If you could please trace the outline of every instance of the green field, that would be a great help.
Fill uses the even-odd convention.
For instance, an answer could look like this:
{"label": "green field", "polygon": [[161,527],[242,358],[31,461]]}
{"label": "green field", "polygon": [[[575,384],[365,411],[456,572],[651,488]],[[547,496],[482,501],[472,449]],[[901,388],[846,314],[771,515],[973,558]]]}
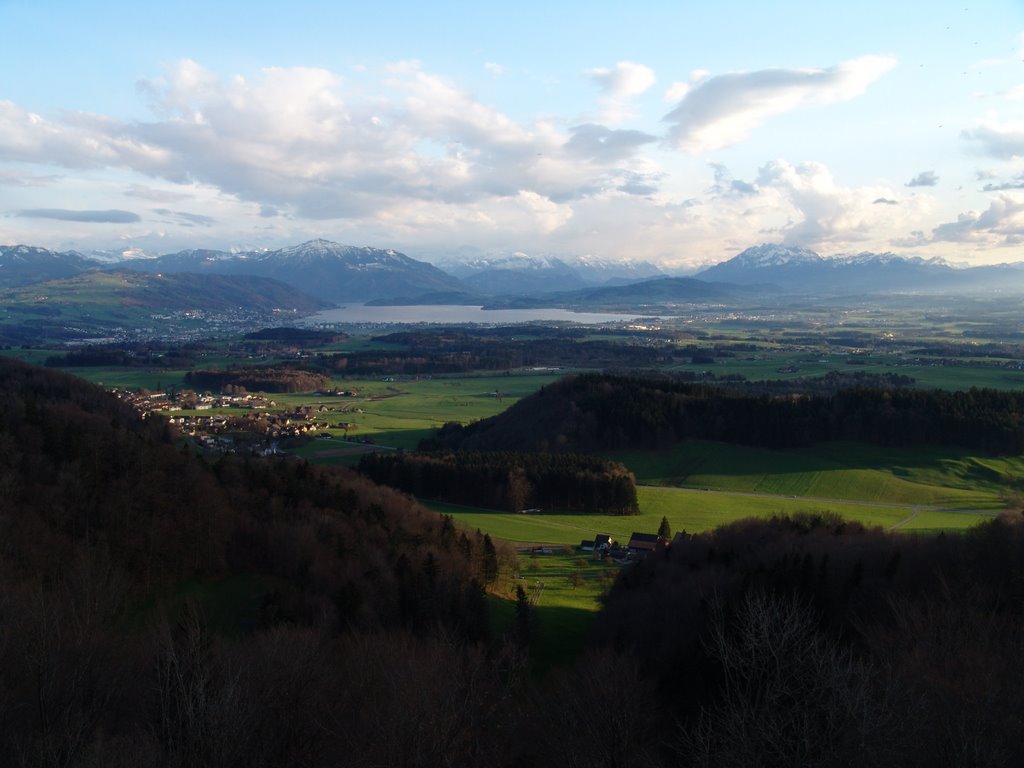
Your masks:
{"label": "green field", "polygon": [[968,365],[968,359],[959,365],[926,365],[901,361],[898,357],[877,355],[858,359],[859,365],[850,365],[848,356],[821,356],[804,352],[769,350],[753,356],[716,359],[715,363],[680,364],[672,366],[671,370],[697,373],[710,372],[719,377],[738,373],[752,381],[805,379],[822,376],[831,371],[849,374],[860,371],[871,374],[892,374],[912,377],[918,387],[963,390],[973,387],[1012,390],[1024,388],[1024,371],[1007,369],[996,365],[984,366]]}
{"label": "green field", "polygon": [[451,515],[465,526],[482,530],[497,538],[521,544],[577,545],[584,539],[591,539],[598,533],[610,534],[619,541],[627,540],[632,532],[656,532],[663,516],[667,518],[673,531],[701,532],[748,517],[769,518],[776,515],[830,511],[866,525],[909,531],[960,531],[996,514],[996,509],[973,513],[909,505],[888,505],[871,502],[832,501],[647,486],[639,486],[638,497],[641,514],[633,516],[588,515],[556,513],[522,515],[429,502],[431,508]]}
{"label": "green field", "polygon": [[567,549],[557,548],[553,554],[520,553],[518,578],[510,580],[508,594],[495,595],[489,604],[498,633],[510,628],[514,620],[515,585],[522,585],[529,599],[537,601],[531,614],[530,660],[533,671],[540,673],[575,658],[582,649],[597,609],[599,597],[609,588],[621,566]]}
{"label": "green field", "polygon": [[[348,437],[371,440],[382,446],[414,450],[420,440],[448,421],[466,423],[496,414],[559,377],[524,373],[520,375],[437,377],[426,379],[393,381],[345,379],[337,381],[338,386],[359,391],[358,398],[314,397],[307,395],[271,395],[278,405],[322,404],[339,409],[319,416],[317,420],[335,436],[345,435],[336,425],[344,421],[356,425],[348,431]],[[318,441],[296,452],[313,460],[330,457],[337,447]]]}
{"label": "green field", "polygon": [[[354,424],[347,436],[356,439],[368,439],[381,446],[413,450],[422,438],[449,421],[466,423],[496,414],[558,378],[556,374],[523,371],[506,375],[468,375],[410,379],[400,377],[374,378],[338,378],[331,381],[333,386],[358,391],[358,397],[345,398],[307,393],[267,393],[267,397],[276,403],[275,411],[305,405],[326,406],[332,410],[317,416],[318,426],[340,439],[346,432],[337,426],[342,423]],[[82,367],[69,369],[70,373],[103,386],[153,389],[188,386],[184,379],[185,371],[155,370],[112,367]],[[296,450],[296,454],[323,463],[337,463],[343,454],[352,453],[329,441],[314,441]],[[232,413],[234,409],[206,410],[207,414]]]}
{"label": "green field", "polygon": [[959,448],[928,447],[905,449],[839,442],[818,445],[806,450],[784,451],[706,441],[688,441],[669,451],[614,452],[608,456],[623,463],[635,473],[638,483],[831,500],[851,500],[979,510],[997,510],[1003,507],[1002,495],[1024,476],[1024,457],[1001,458],[977,457]]}

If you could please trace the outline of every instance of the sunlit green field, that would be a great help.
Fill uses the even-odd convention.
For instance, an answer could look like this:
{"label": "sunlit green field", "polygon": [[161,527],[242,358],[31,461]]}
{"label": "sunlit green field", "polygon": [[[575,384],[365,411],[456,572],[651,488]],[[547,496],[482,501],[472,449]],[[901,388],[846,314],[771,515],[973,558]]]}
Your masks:
{"label": "sunlit green field", "polygon": [[552,667],[575,658],[584,645],[601,596],[610,586],[621,567],[609,561],[595,561],[590,554],[558,548],[553,554],[520,553],[518,578],[510,579],[507,594],[494,595],[489,605],[499,632],[508,629],[514,621],[515,586],[521,584],[530,600],[536,601],[531,613],[530,658],[533,669],[541,673]]}
{"label": "sunlit green field", "polygon": [[[358,398],[314,397],[307,395],[273,395],[277,404],[324,404],[336,410],[318,416],[318,422],[339,438],[347,434],[337,426],[344,422],[355,425],[347,431],[348,438],[369,439],[381,446],[408,449],[414,449],[422,438],[449,421],[466,423],[500,413],[519,400],[558,378],[554,375],[523,374],[506,376],[464,376],[388,382],[377,380],[346,380],[337,382],[340,387],[357,390]],[[320,441],[300,449],[299,454],[315,460],[319,455],[328,458],[337,447]]]}
{"label": "sunlit green field", "polygon": [[608,534],[621,541],[627,540],[632,532],[656,533],[663,516],[668,519],[672,531],[701,532],[748,517],[768,518],[782,514],[810,513],[827,511],[866,525],[908,531],[960,531],[992,517],[997,510],[971,513],[918,507],[780,497],[758,496],[733,493],[642,486],[637,489],[641,515],[619,516],[548,513],[523,515],[431,503],[430,507],[451,515],[462,524],[485,531],[495,537],[518,543],[548,543],[562,545],[577,545],[584,539],[591,539],[598,533]]}
{"label": "sunlit green field", "polygon": [[1002,495],[1024,475],[1024,457],[999,458],[975,456],[961,448],[932,446],[908,449],[839,442],[818,445],[806,450],[784,451],[706,441],[688,441],[668,451],[633,451],[608,454],[632,469],[639,483],[788,496],[992,510],[1003,508]]}
{"label": "sunlit green field", "polygon": [[716,359],[715,363],[682,364],[673,366],[673,370],[686,371],[696,373],[709,372],[719,376],[739,374],[752,381],[785,380],[819,377],[831,371],[850,373],[861,371],[872,374],[892,374],[912,377],[915,381],[915,386],[956,390],[968,389],[972,387],[1010,390],[1024,389],[1024,371],[1005,369],[996,365],[981,367],[969,365],[965,359],[963,365],[924,365],[902,361],[896,356],[878,356],[864,357],[862,365],[850,365],[848,356],[821,356],[808,352],[775,351],[767,350],[757,353],[752,360],[750,355]]}

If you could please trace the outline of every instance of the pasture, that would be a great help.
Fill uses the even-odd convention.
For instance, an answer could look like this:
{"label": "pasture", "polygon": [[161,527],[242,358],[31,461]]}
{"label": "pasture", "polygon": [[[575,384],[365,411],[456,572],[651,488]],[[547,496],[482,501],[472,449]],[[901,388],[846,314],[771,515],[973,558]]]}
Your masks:
{"label": "pasture", "polygon": [[534,672],[541,674],[578,656],[585,642],[602,594],[609,589],[621,567],[609,561],[595,560],[588,554],[581,554],[570,548],[558,548],[551,554],[520,553],[518,560],[519,571],[509,582],[508,593],[492,595],[489,605],[497,632],[509,631],[514,621],[517,584],[523,586],[529,600],[534,601],[531,613],[530,640],[530,663]]}
{"label": "pasture", "polygon": [[575,545],[600,533],[609,534],[620,542],[627,541],[632,532],[656,533],[662,517],[668,518],[673,534],[683,530],[694,534],[749,517],[768,518],[782,514],[833,512],[846,519],[867,525],[908,532],[961,531],[997,514],[997,509],[969,512],[918,505],[901,505],[866,502],[821,500],[806,498],[645,486],[637,488],[641,514],[632,516],[586,515],[553,512],[523,515],[430,502],[428,507],[450,515],[463,526],[484,531],[495,537],[521,545],[532,544]]}
{"label": "pasture", "polygon": [[667,451],[627,451],[611,453],[607,456],[626,465],[642,484],[833,500],[858,501],[996,511],[1004,506],[1002,497],[1024,474],[1024,457],[980,457],[954,447],[933,446],[909,448],[894,448],[857,443],[837,442],[818,445],[802,450],[777,450],[696,440],[687,441]]}

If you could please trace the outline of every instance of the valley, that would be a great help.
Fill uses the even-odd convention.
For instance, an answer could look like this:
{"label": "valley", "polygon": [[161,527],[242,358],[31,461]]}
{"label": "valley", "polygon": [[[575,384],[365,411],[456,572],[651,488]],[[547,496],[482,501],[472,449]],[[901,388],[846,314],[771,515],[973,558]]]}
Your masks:
{"label": "valley", "polygon": [[[768,551],[777,537],[831,535],[909,553],[950,540],[967,543],[1015,520],[1024,509],[1024,325],[1014,299],[999,297],[836,297],[828,302],[772,296],[751,305],[676,301],[675,286],[659,304],[639,303],[621,288],[584,289],[591,304],[554,297],[564,308],[625,311],[626,315],[566,313],[560,320],[511,323],[497,311],[474,310],[485,322],[430,322],[444,306],[366,307],[380,318],[318,310],[316,302],[287,314],[273,307],[293,289],[280,283],[250,284],[268,292],[264,313],[234,313],[210,293],[209,310],[170,310],[125,297],[125,286],[139,285],[135,296],[148,296],[150,276],[88,273],[71,279],[65,294],[47,283],[54,323],[7,346],[0,354],[73,374],[115,392],[152,430],[167,427],[176,462],[195,455],[220,483],[254,483],[257,461],[299,473],[282,487],[306,488],[301,476],[358,478],[359,493],[377,499],[368,478],[417,495],[357,503],[361,525],[378,526],[378,506],[387,510],[377,541],[404,548],[393,569],[397,602],[375,621],[408,628],[440,609],[473,637],[503,638],[504,648],[518,647],[523,671],[536,681],[556,680],[591,654],[595,642],[633,608],[622,606],[623,591],[639,589],[632,581],[721,538],[711,551],[731,552],[731,536],[762,542],[744,552]],[[229,562],[250,563],[248,570],[203,565],[206,577],[183,571],[146,599],[166,611],[199,606],[211,628],[227,635],[288,619],[310,621],[302,605],[327,599],[338,618],[360,607],[366,590],[353,576],[309,574],[287,552],[259,556],[251,525],[298,525],[287,546],[308,547],[302,514],[289,501],[267,501],[258,523],[230,522],[241,527],[226,541]],[[848,582],[846,549],[811,566],[803,547],[768,566],[749,566],[783,581],[796,579],[828,591],[836,578]],[[78,310],[137,329],[111,339],[61,337],[64,313]],[[438,563],[461,557],[481,584],[479,597],[457,597],[450,582],[436,582]],[[622,502],[608,515],[609,482],[620,483]],[[340,563],[354,563],[352,546],[336,540]],[[723,554],[738,574],[749,565],[743,555]],[[355,496],[339,489],[328,503],[346,507]],[[422,510],[410,518],[419,532],[408,533],[403,504]],[[229,277],[235,291],[261,278]],[[449,602],[436,603],[427,585],[434,583]],[[201,284],[216,291],[217,274],[202,276]],[[867,579],[892,578],[891,563]],[[594,540],[608,540],[608,553],[594,553]],[[308,591],[330,583],[329,599]],[[142,622],[153,608],[133,608]]]}

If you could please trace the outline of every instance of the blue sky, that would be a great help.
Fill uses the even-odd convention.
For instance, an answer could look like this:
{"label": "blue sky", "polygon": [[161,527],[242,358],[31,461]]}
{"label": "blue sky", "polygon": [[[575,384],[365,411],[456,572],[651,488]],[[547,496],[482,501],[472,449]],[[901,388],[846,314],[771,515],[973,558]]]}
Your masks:
{"label": "blue sky", "polygon": [[980,263],[1021,260],[1024,241],[1024,3],[772,3],[720,2],[316,3],[145,3],[0,0],[0,228],[0,243],[164,253],[190,247],[235,248],[275,247],[321,236],[348,244],[393,247],[432,260],[508,252],[642,259],[680,268],[718,261],[761,241],[801,245],[827,255],[873,250]]}

